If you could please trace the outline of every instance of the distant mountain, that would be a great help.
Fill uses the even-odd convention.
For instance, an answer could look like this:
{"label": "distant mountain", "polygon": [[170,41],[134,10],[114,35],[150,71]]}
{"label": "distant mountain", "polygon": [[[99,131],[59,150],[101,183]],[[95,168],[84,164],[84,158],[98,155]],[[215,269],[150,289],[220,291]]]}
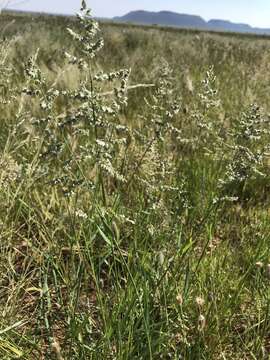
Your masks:
{"label": "distant mountain", "polygon": [[193,15],[183,14],[167,11],[151,12],[140,10],[138,11],[133,11],[121,17],[117,17],[113,18],[114,21],[119,22],[126,22],[138,24],[169,26],[183,28],[189,28],[206,30],[225,31],[248,33],[266,34],[270,35],[270,29],[254,28],[247,24],[235,23],[229,21],[223,20],[214,19],[207,22],[202,17]]}
{"label": "distant mountain", "polygon": [[141,11],[134,11],[127,14],[122,17],[115,17],[114,20],[124,22],[129,22],[141,24],[155,24],[169,26],[173,26],[190,27],[205,28],[206,23],[202,17],[183,14],[179,14],[172,12],[167,11],[155,12],[150,12],[139,10]]}
{"label": "distant mountain", "polygon": [[213,19],[208,22],[207,25],[210,29],[225,31],[244,32],[252,32],[253,28],[250,25],[244,24],[233,23],[229,21],[219,20]]}

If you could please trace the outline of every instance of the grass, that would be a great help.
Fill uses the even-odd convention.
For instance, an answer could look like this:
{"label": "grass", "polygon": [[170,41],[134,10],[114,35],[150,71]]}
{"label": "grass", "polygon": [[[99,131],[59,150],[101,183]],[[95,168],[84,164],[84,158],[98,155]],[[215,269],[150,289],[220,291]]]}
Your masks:
{"label": "grass", "polygon": [[246,36],[119,25],[103,23],[99,32],[94,21],[88,17],[87,9],[82,9],[82,17],[76,23],[73,18],[38,16],[33,22],[30,15],[1,14],[2,32],[0,74],[1,81],[0,184],[0,267],[2,276],[0,280],[0,359],[268,359],[270,354],[269,231],[269,86],[268,70],[270,43],[267,37]]}

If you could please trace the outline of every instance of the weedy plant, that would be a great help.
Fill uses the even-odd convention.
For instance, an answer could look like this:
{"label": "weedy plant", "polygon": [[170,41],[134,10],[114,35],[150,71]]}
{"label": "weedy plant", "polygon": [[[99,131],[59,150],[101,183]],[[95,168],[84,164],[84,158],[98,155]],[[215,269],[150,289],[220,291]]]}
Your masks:
{"label": "weedy plant", "polygon": [[227,191],[242,198],[246,196],[249,198],[248,192],[250,192],[252,183],[260,178],[263,180],[269,177],[269,170],[267,164],[267,160],[269,156],[269,146],[268,142],[269,134],[269,119],[264,117],[257,105],[251,105],[247,112],[243,113],[240,117],[233,122],[232,127],[229,133],[229,141],[227,145],[228,149],[228,156],[230,160],[227,165],[224,181],[223,179],[220,184],[227,189]]}
{"label": "weedy plant", "polygon": [[[59,91],[56,86],[46,83],[41,77],[41,72],[36,65],[36,59],[32,58],[26,68],[26,74],[29,78],[29,88],[25,90],[28,95],[38,95],[38,101],[45,118],[32,120],[34,138],[39,138],[39,158],[43,159],[41,166],[44,168],[43,172],[47,174],[50,183],[61,187],[66,195],[70,195],[78,185],[83,185],[88,187],[101,185],[100,181],[107,174],[114,178],[123,181],[123,177],[113,165],[116,148],[125,145],[125,138],[117,134],[123,134],[128,130],[117,121],[117,116],[126,101],[126,90],[129,73],[126,69],[110,73],[94,73],[93,64],[96,55],[103,45],[103,39],[97,38],[99,30],[97,22],[90,18],[90,13],[88,9],[82,7],[82,13],[77,15],[82,30],[80,34],[68,28],[68,30],[74,40],[78,42],[82,50],[82,57],[78,58],[69,54],[66,55],[70,64],[80,69],[80,83],[78,89]],[[57,111],[57,103],[60,97],[69,102],[69,109],[67,114],[59,115]],[[102,89],[106,89],[105,82],[109,85],[119,82],[119,87],[114,87],[111,93],[102,93]],[[86,174],[82,171],[85,167],[92,170],[93,176],[84,177]],[[100,179],[93,184],[94,179]]]}

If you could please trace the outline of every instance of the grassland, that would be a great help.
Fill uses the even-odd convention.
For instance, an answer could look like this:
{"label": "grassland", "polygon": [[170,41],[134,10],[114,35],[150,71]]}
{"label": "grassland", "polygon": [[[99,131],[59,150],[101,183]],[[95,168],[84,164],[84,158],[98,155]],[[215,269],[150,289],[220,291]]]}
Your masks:
{"label": "grassland", "polygon": [[102,23],[100,33],[95,23],[86,16],[78,20],[66,17],[2,14],[1,18],[0,99],[1,128],[0,135],[0,271],[0,359],[7,359],[195,359],[269,359],[270,353],[270,220],[269,183],[270,39],[266,37],[211,33],[151,27],[141,27]]}

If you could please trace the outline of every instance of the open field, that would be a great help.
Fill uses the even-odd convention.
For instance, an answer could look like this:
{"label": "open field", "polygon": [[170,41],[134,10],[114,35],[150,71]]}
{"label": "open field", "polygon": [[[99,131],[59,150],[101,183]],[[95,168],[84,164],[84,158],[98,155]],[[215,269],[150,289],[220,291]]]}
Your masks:
{"label": "open field", "polygon": [[68,359],[152,359],[229,360],[270,359],[270,145],[270,37],[227,34],[101,23],[101,32],[84,8],[81,18],[11,14],[1,14],[0,67],[0,186],[0,359]]}

